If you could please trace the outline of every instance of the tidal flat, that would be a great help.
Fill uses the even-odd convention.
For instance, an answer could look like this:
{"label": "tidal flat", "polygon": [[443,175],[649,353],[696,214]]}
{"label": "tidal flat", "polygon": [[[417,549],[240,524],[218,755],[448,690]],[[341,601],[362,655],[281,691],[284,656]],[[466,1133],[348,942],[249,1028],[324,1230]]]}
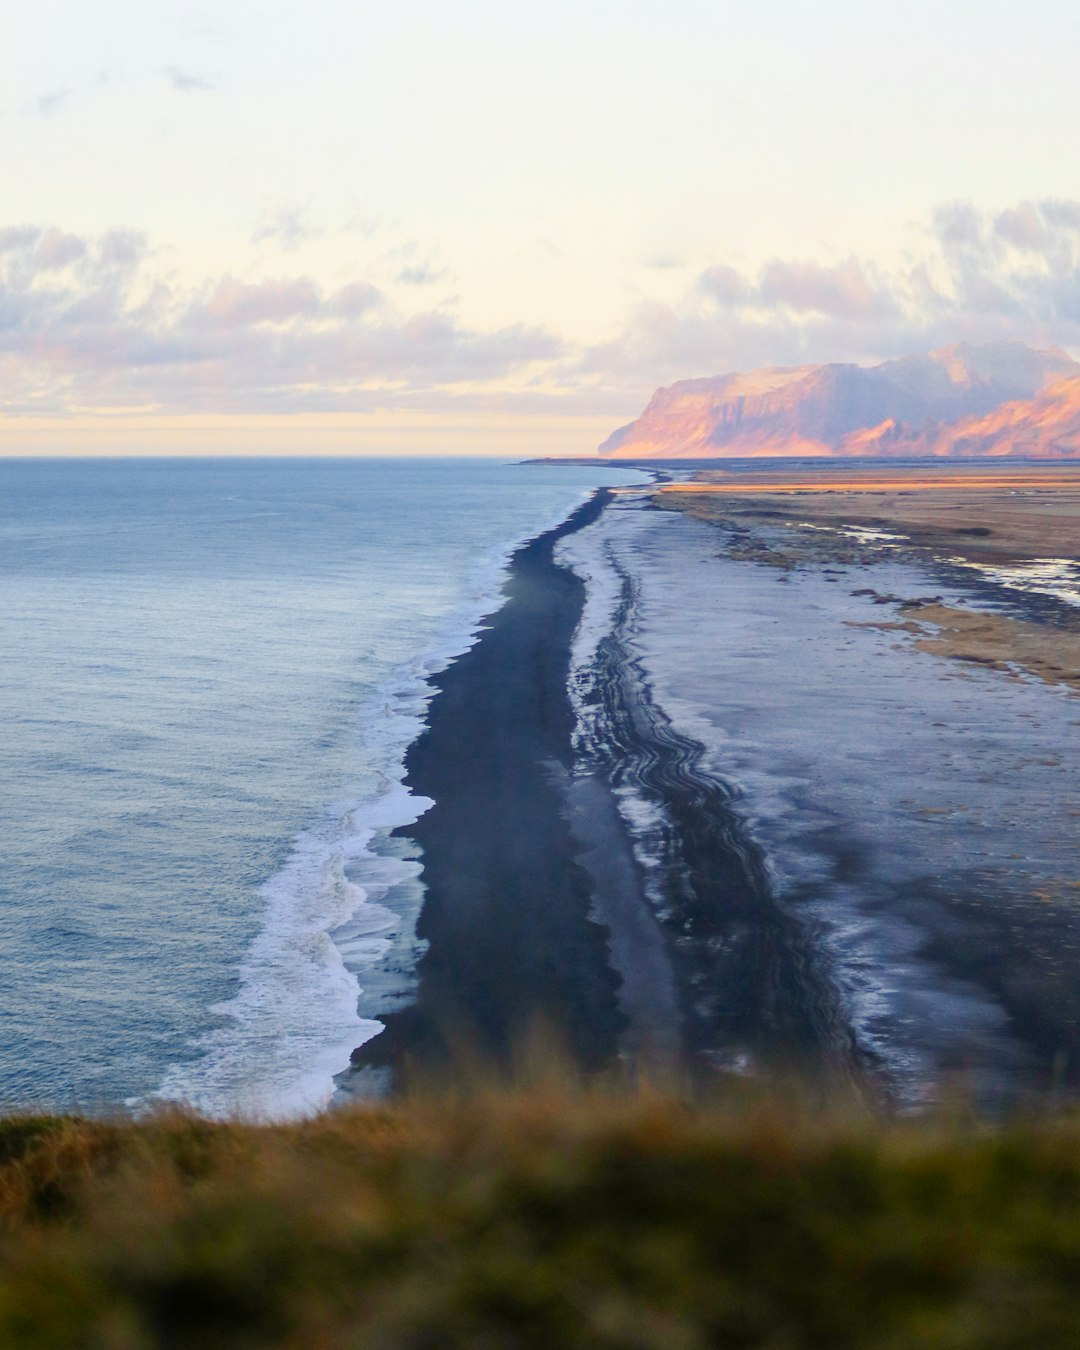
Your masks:
{"label": "tidal flat", "polygon": [[[915,1105],[951,1077],[988,1102],[1077,1084],[1080,791],[1080,702],[1080,571],[1076,566],[1080,479],[1074,468],[956,470],[956,465],[902,470],[772,465],[661,487],[652,504],[680,517],[686,564],[645,613],[658,698],[682,713],[736,789],[750,829],[768,856],[777,900],[816,933],[821,959],[841,989],[856,1037],[901,1099]],[[677,625],[696,631],[698,659],[674,657]]]}
{"label": "tidal flat", "polygon": [[[775,565],[791,560],[869,563],[898,551],[928,563],[963,568],[1002,587],[1007,594],[1064,600],[1068,609],[1041,608],[1032,621],[985,606],[981,614],[898,596],[908,630],[922,638],[919,649],[946,657],[991,665],[1000,670],[1017,668],[1050,682],[1080,688],[1080,620],[1073,628],[1071,608],[1080,609],[1080,468],[1074,464],[922,463],[899,467],[803,462],[793,468],[774,461],[765,466],[744,463],[730,471],[707,470],[658,489],[656,504],[723,526],[735,536],[728,550]],[[756,522],[792,526],[779,549],[765,545],[746,528]]]}

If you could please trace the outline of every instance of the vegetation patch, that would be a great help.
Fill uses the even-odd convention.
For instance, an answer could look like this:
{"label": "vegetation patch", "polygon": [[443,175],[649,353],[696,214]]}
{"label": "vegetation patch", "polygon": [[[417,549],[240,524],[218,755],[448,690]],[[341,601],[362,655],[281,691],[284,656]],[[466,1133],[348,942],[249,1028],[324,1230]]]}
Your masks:
{"label": "vegetation patch", "polygon": [[479,1093],[467,1100],[428,1097],[370,1109],[355,1108],[289,1127],[219,1124],[176,1115],[130,1124],[57,1118],[11,1119],[0,1126],[0,1346],[141,1350],[145,1347],[330,1347],[556,1346],[695,1350],[699,1347],[850,1348],[1074,1347],[1080,1319],[1080,1125],[1070,1120],[985,1128],[953,1123],[883,1123],[774,1101],[690,1107],[673,1096],[626,1096],[545,1089]]}

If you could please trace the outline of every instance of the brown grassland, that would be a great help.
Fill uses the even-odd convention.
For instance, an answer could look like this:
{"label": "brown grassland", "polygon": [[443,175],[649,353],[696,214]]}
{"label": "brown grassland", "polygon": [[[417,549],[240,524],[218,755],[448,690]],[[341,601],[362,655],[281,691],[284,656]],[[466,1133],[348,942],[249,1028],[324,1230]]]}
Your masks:
{"label": "brown grassland", "polygon": [[1080,465],[1060,464],[1048,467],[958,464],[954,461],[909,467],[788,466],[775,462],[765,466],[700,471],[693,480],[666,484],[655,491],[657,504],[709,519],[735,510],[747,518],[767,512],[769,518],[830,524],[853,524],[898,531],[916,544],[989,563],[1016,562],[1038,557],[1080,558]]}
{"label": "brown grassland", "polygon": [[1075,1347],[1080,1323],[1080,1122],[1034,1116],[1012,1124],[978,1125],[959,1112],[919,1121],[886,1121],[861,1108],[827,1109],[797,1093],[769,1094],[738,1084],[711,1105],[689,1104],[678,1092],[571,1087],[551,1076],[519,1087],[416,1095],[393,1103],[345,1110],[293,1125],[222,1124],[171,1114],[137,1123],[55,1117],[10,1117],[0,1125],[0,1346],[134,1350],[162,1347],[294,1348],[589,1347],[696,1350],[700,1347],[851,1348]]}

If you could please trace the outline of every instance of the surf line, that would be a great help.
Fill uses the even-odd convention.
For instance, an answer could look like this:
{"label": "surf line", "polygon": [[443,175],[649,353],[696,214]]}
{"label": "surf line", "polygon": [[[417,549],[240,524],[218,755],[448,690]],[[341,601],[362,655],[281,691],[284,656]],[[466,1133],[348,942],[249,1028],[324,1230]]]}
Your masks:
{"label": "surf line", "polygon": [[584,582],[553,560],[558,541],[598,519],[611,495],[601,488],[562,523],[519,547],[509,560],[502,606],[484,620],[480,637],[470,649],[431,679],[433,694],[425,728],[406,754],[406,786],[435,803],[417,822],[398,831],[420,848],[425,898],[416,929],[427,948],[418,960],[414,1001],[385,1018],[385,1029],[353,1054],[354,1075],[388,1069],[399,1082],[407,1064],[425,1072],[450,1073],[461,1060],[498,1070],[508,1067],[539,1023],[560,1043],[560,1048],[588,1069],[600,1068],[616,1054],[623,1023],[616,999],[617,978],[609,966],[605,933],[592,917],[590,877],[580,864],[556,771],[571,772],[574,713],[567,688],[571,643],[584,606]]}
{"label": "surf line", "polygon": [[[572,643],[584,610],[586,582],[554,556],[559,541],[597,522],[614,494],[603,487],[559,525],[521,546],[509,560],[502,607],[486,618],[476,644],[435,677],[426,726],[406,755],[406,786],[435,804],[419,820],[396,831],[420,848],[425,899],[416,930],[426,947],[417,964],[414,1000],[383,1018],[385,1029],[354,1052],[350,1079],[403,1082],[409,1074],[453,1074],[463,1062],[498,1071],[510,1067],[537,1025],[588,1072],[624,1058],[669,1057],[705,1070],[729,1069],[743,1057],[771,1067],[799,1057],[854,1076],[859,1056],[853,1035],[805,927],[772,897],[763,858],[733,808],[733,791],[704,771],[704,747],[680,734],[655,700],[632,645],[636,584],[625,568],[612,628],[575,693],[589,705],[589,734],[584,736],[570,691]],[[645,872],[618,798],[633,791],[654,806],[657,823],[646,842],[659,864]]]}

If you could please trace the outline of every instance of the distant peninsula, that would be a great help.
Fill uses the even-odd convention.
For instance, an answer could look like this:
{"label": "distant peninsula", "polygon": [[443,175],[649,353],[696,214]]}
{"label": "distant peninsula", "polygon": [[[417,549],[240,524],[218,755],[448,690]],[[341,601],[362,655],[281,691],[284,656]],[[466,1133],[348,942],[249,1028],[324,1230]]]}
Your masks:
{"label": "distant peninsula", "polygon": [[982,345],[958,344],[869,366],[831,364],[770,368],[681,381],[657,391],[639,419],[615,431],[599,448],[600,456],[618,459],[704,459],[785,456],[892,456],[1080,458],[1080,364],[1059,348],[1036,349],[1019,342],[996,342]]}

